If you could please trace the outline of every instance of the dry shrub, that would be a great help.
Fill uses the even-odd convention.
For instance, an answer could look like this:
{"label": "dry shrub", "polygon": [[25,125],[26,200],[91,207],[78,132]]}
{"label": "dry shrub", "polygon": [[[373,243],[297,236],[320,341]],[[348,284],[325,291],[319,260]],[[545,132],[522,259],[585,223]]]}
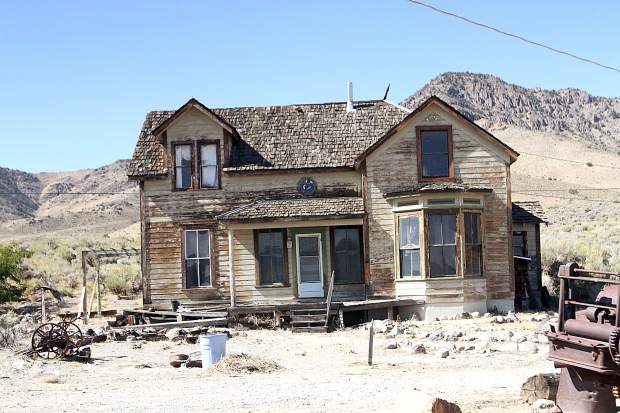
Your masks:
{"label": "dry shrub", "polygon": [[257,356],[253,356],[243,353],[238,354],[230,354],[215,364],[210,369],[213,371],[225,374],[238,374],[261,373],[270,373],[282,369],[282,368],[277,362]]}
{"label": "dry shrub", "polygon": [[15,347],[22,332],[19,327],[19,318],[14,312],[10,311],[0,316],[0,348],[10,348]]}

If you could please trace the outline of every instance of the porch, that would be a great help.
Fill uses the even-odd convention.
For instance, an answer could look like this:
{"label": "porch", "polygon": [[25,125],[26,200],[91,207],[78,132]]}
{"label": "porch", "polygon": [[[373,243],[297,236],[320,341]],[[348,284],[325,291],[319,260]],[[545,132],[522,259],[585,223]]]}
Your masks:
{"label": "porch", "polygon": [[342,302],[367,300],[367,278],[364,261],[363,205],[360,198],[354,197],[337,198],[300,198],[280,200],[259,201],[220,215],[218,219],[225,227],[228,233],[228,261],[227,266],[231,308],[258,308],[265,312],[288,308],[292,305],[315,305],[326,300],[330,276],[334,273],[333,302]]}

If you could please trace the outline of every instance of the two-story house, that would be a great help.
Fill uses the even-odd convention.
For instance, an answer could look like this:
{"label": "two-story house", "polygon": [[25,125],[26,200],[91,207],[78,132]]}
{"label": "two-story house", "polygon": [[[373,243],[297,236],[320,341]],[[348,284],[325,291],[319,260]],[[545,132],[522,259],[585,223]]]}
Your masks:
{"label": "two-story house", "polygon": [[232,308],[268,306],[324,300],[332,272],[334,276],[334,301],[389,302],[404,316],[415,312],[424,317],[496,308],[504,311],[514,306],[510,167],[519,154],[435,96],[412,111],[384,100],[263,107],[209,108],[193,98],[176,111],[155,111],[147,115],[127,174],[140,184],[144,303],[168,308],[170,301],[225,303]]}

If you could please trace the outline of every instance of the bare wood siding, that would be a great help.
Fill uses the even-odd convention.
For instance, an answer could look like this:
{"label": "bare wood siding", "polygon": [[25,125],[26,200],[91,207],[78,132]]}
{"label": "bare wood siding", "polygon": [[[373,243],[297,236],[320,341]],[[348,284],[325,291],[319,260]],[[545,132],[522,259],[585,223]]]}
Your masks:
{"label": "bare wood siding", "polygon": [[[414,119],[407,127],[400,131],[368,157],[366,161],[368,184],[367,206],[370,244],[369,248],[370,276],[369,296],[405,296],[422,297],[426,295],[430,300],[448,302],[464,296],[467,300],[502,299],[512,298],[513,289],[511,275],[511,243],[509,215],[508,173],[507,160],[497,149],[483,142],[475,130],[435,105],[431,105]],[[445,281],[427,281],[421,286],[414,282],[395,282],[395,265],[394,248],[395,244],[394,217],[391,204],[383,197],[383,193],[397,190],[418,183],[416,160],[416,125],[452,125],[455,177],[465,184],[492,187],[494,192],[485,200],[483,216],[484,229],[483,252],[485,277],[482,281],[456,280],[457,286]],[[423,120],[432,112],[439,115],[439,120],[427,121]]]}
{"label": "bare wood siding", "polygon": [[[151,301],[156,305],[169,305],[171,299],[203,301],[209,299],[229,300],[228,236],[227,229],[217,223],[214,218],[218,214],[252,201],[257,198],[297,194],[297,183],[302,177],[311,176],[316,180],[319,193],[325,196],[348,195],[360,195],[361,175],[355,171],[314,173],[290,173],[238,176],[222,173],[222,190],[173,191],[173,174],[164,179],[145,180],[144,185],[145,263],[144,276],[145,284],[150,287]],[[214,228],[213,244],[216,279],[215,289],[199,289],[183,290],[182,268],[184,264],[181,246],[182,229],[187,225]],[[240,255],[235,257],[235,268],[237,299],[239,303],[260,303],[278,299],[287,300],[293,297],[293,287],[283,288],[256,288],[251,230],[235,230],[234,249]],[[192,140],[220,140],[220,159],[228,158],[223,154],[225,134],[218,124],[196,109],[192,109],[177,120],[167,129],[167,147],[170,152],[174,143]]]}

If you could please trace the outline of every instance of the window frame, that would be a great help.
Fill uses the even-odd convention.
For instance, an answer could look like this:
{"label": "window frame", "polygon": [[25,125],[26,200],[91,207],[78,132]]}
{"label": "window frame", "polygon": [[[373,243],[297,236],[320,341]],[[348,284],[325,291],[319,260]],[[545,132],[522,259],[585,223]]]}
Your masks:
{"label": "window frame", "polygon": [[[454,209],[432,209],[424,211],[424,230],[425,236],[424,249],[426,261],[424,278],[429,279],[439,279],[462,278],[463,273],[462,269],[461,250],[461,236],[462,210],[456,208]],[[455,244],[440,244],[431,245],[430,240],[430,215],[451,215],[455,217]],[[454,245],[455,253],[455,274],[432,275],[430,269],[430,258],[431,246],[450,246]]]}
{"label": "window frame", "polygon": [[[198,183],[198,189],[203,190],[210,190],[221,189],[221,158],[219,141],[215,140],[200,140],[196,142],[197,153],[196,168],[196,172]],[[203,168],[202,161],[202,146],[215,145],[216,149],[216,185],[214,186],[202,186],[203,179],[202,168]]]}
{"label": "window frame", "polygon": [[[428,126],[416,126],[417,156],[417,162],[418,182],[438,182],[453,181],[454,179],[453,144],[452,125],[430,125]],[[427,177],[423,175],[423,164],[422,141],[422,134],[425,132],[447,132],[448,158],[448,176],[437,176]]]}
{"label": "window frame", "polygon": [[336,253],[335,246],[335,230],[340,229],[357,229],[359,236],[360,258],[360,266],[361,272],[359,281],[336,281],[336,275],[334,275],[334,285],[342,285],[363,284],[365,283],[364,254],[364,239],[363,226],[359,225],[337,225],[335,226],[330,226],[329,229],[330,255],[332,270],[335,271]]}
{"label": "window frame", "polygon": [[[461,210],[463,223],[463,233],[462,250],[463,264],[462,272],[464,277],[481,277],[485,275],[484,264],[484,216],[481,210],[463,209],[465,210]],[[480,245],[480,272],[476,274],[467,274],[467,259],[466,261],[467,247],[471,245]],[[479,244],[468,244],[466,231],[467,231],[465,218],[467,214],[477,215],[479,222],[479,229],[478,233],[479,237]]]}
{"label": "window frame", "polygon": [[[423,214],[418,212],[419,213],[414,213],[398,214],[396,221],[396,230],[397,234],[396,239],[397,261],[397,280],[403,280],[418,279],[426,277],[425,270],[425,259],[423,249],[425,238],[423,229],[424,225]],[[402,265],[400,241],[400,220],[403,218],[411,218],[413,217],[418,218],[418,242],[419,240],[418,248],[420,259],[420,275],[404,276],[402,274]]]}
{"label": "window frame", "polygon": [[[195,139],[185,139],[171,142],[171,151],[172,175],[171,186],[173,192],[192,191],[221,190],[222,174],[221,144],[219,140]],[[201,149],[202,145],[209,145],[213,144],[217,146],[217,185],[213,187],[202,187],[201,183],[202,179],[201,160]],[[177,173],[176,154],[176,147],[190,145],[191,155],[191,186],[187,188],[176,188]]]}
{"label": "window frame", "polygon": [[[290,287],[289,263],[288,256],[289,252],[287,244],[288,238],[286,228],[262,228],[260,229],[254,229],[253,233],[254,241],[255,276],[255,284],[256,288]],[[280,231],[282,232],[283,252],[283,282],[261,284],[260,264],[259,245],[259,233],[262,231],[266,231],[271,232]]]}
{"label": "window frame", "polygon": [[[181,141],[175,142],[172,146],[172,151],[173,173],[172,186],[174,191],[185,191],[192,190],[194,186],[194,146],[191,141]],[[178,148],[184,146],[188,146],[190,149],[190,186],[181,188],[177,187],[177,179],[178,177],[177,170],[180,166],[177,165],[177,148]]]}
{"label": "window frame", "polygon": [[[215,244],[214,228],[208,226],[200,225],[193,226],[188,226],[180,228],[182,266],[182,288],[188,290],[216,290],[216,281],[217,275],[216,270],[217,266],[214,242]],[[209,243],[209,256],[210,282],[209,286],[199,286],[187,287],[186,251],[186,232],[190,232],[192,231],[208,231]],[[198,260],[201,258],[194,258]]]}
{"label": "window frame", "polygon": [[523,248],[525,251],[525,255],[518,255],[525,258],[529,258],[529,252],[527,239],[528,235],[528,231],[526,230],[521,230],[517,231],[513,231],[512,234],[512,255],[515,256],[514,251],[514,240],[515,236],[518,236],[522,238],[523,242]]}

